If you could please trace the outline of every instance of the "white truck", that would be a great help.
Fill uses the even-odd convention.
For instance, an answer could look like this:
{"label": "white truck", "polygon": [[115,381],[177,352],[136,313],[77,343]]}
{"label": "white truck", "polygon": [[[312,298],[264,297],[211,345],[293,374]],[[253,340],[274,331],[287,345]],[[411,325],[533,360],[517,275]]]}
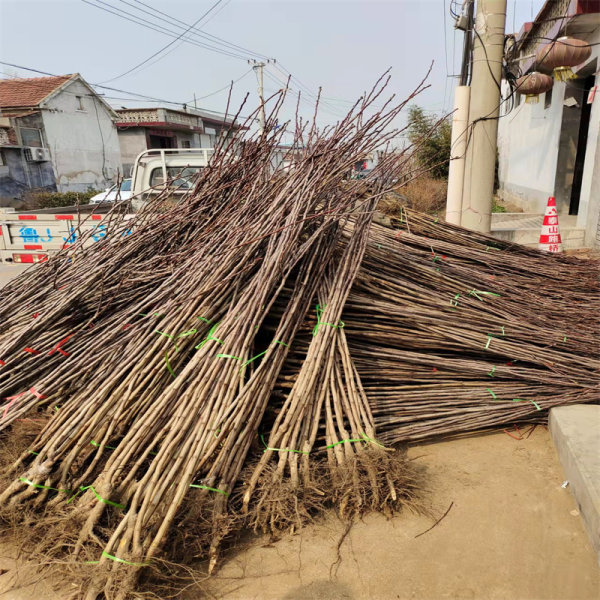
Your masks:
{"label": "white truck", "polygon": [[[79,235],[90,229],[94,231],[89,239],[89,244],[98,241],[105,235],[105,226],[102,222],[106,215],[113,207],[112,203],[102,203],[58,208],[15,212],[0,207],[0,262],[15,263],[35,263],[47,260],[48,256],[73,243]],[[151,197],[163,191],[166,185],[173,188],[174,195],[183,196],[192,188],[198,174],[208,165],[214,149],[195,148],[193,149],[158,149],[146,150],[137,157],[132,174],[132,199],[122,207],[134,213]]]}

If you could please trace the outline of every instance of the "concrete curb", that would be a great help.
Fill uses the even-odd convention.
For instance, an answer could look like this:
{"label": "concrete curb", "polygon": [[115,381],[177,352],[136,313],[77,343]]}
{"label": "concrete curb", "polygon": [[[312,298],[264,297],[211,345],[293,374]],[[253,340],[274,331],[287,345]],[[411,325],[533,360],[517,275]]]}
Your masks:
{"label": "concrete curb", "polygon": [[550,412],[549,428],[571,491],[575,498],[587,532],[600,563],[600,405],[573,405],[553,408]]}

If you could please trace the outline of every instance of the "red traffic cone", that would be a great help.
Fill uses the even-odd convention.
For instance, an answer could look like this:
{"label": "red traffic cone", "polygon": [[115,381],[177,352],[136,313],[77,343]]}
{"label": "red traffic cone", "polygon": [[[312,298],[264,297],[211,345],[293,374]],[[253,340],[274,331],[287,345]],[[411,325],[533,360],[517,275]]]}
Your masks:
{"label": "red traffic cone", "polygon": [[555,197],[549,197],[546,210],[544,215],[540,238],[539,239],[539,249],[542,250],[555,253],[562,252],[561,236],[559,231],[558,218],[556,207]]}

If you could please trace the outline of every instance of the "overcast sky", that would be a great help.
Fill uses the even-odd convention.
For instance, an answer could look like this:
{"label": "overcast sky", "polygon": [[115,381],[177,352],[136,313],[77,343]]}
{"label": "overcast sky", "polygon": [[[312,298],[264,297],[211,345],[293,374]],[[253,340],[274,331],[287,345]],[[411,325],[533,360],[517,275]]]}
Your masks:
{"label": "overcast sky", "polygon": [[[320,85],[327,100],[321,122],[333,121],[390,66],[392,70],[391,92],[404,99],[417,84],[434,61],[429,87],[416,101],[428,111],[451,111],[453,90],[460,67],[463,33],[454,29],[449,0],[274,0],[0,0],[1,60],[55,74],[79,72],[89,83],[101,83],[127,91],[191,105],[195,94],[199,107],[224,112],[228,91],[215,92],[235,80],[234,106],[250,91],[248,109],[257,106],[256,78],[246,61],[257,53],[276,59],[279,67],[266,67],[265,87],[267,94],[282,86],[275,81],[289,71],[297,78],[292,87],[304,87],[314,93]],[[165,46],[214,6],[198,27],[204,32],[246,49],[228,49],[241,57],[227,56],[184,41],[176,42],[139,69],[118,77]],[[519,30],[523,22],[531,19],[543,4],[542,0],[508,0],[507,31]],[[125,19],[125,12],[176,33],[170,36]],[[113,106],[137,106],[130,94],[98,90],[109,96],[119,96],[128,100],[108,99]],[[3,76],[36,76],[29,72],[0,65]],[[156,12],[152,8],[182,22],[183,26]],[[192,39],[202,43],[208,40],[196,36]],[[451,4],[456,11],[462,1]]]}

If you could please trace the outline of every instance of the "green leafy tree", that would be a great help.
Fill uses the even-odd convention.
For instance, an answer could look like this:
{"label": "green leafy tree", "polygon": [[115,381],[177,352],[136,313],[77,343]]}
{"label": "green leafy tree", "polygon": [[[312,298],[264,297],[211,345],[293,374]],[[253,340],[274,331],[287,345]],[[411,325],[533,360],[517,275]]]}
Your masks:
{"label": "green leafy tree", "polygon": [[439,117],[432,115],[427,115],[422,108],[413,104],[409,109],[408,120],[408,137],[411,143],[415,145],[414,155],[419,165],[424,168],[428,168],[430,176],[436,179],[448,179],[451,142],[451,124],[447,118],[436,125]]}

